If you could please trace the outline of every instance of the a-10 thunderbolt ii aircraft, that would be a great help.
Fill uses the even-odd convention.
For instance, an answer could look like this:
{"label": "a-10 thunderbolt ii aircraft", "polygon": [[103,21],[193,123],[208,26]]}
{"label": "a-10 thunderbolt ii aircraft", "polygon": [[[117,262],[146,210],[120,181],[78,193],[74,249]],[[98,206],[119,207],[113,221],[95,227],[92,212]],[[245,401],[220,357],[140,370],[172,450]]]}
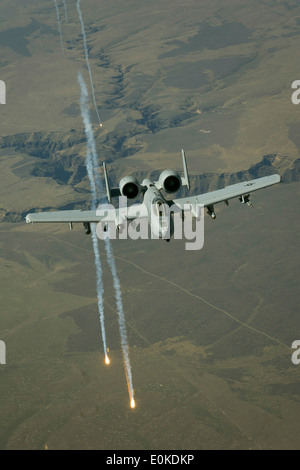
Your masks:
{"label": "a-10 thunderbolt ii aircraft", "polygon": [[142,194],[144,202],[127,207],[116,208],[109,206],[99,214],[99,210],[72,210],[53,212],[30,213],[26,215],[26,223],[69,223],[71,229],[73,223],[82,223],[87,234],[91,232],[90,223],[104,222],[104,232],[108,222],[114,222],[118,230],[124,229],[124,221],[147,217],[155,237],[165,239],[169,242],[174,230],[174,224],[169,212],[169,217],[164,217],[167,211],[165,209],[171,207],[176,208],[182,213],[188,207],[193,217],[198,217],[197,207],[204,206],[212,219],[216,218],[214,205],[223,202],[228,205],[230,199],[239,198],[240,202],[252,206],[250,199],[250,193],[281,182],[281,175],[275,174],[227,186],[225,188],[198,195],[185,197],[180,199],[166,200],[164,194],[175,194],[182,186],[186,186],[189,190],[190,186],[185,154],[184,150],[182,150],[184,177],[181,177],[175,170],[165,170],[160,175],[158,181],[153,182],[149,179],[144,179],[141,185],[134,176],[122,177],[118,188],[110,189],[105,162],[103,165],[107,199],[110,204],[113,198],[122,196],[132,201]]}

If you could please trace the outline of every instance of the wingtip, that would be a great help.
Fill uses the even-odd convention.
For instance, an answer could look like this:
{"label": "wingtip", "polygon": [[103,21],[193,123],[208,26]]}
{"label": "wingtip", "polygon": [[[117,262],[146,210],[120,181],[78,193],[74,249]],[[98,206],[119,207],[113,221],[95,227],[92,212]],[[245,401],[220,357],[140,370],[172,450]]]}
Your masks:
{"label": "wingtip", "polygon": [[276,182],[282,182],[282,176],[279,174],[274,174],[274,177],[276,177]]}

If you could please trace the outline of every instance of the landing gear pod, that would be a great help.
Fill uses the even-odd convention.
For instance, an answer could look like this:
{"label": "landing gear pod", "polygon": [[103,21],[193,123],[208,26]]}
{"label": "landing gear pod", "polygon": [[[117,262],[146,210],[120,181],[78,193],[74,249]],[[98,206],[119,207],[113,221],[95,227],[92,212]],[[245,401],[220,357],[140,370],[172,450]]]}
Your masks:
{"label": "landing gear pod", "polygon": [[212,219],[216,219],[216,215],[214,211],[214,207],[213,205],[209,205],[208,207],[207,205],[207,213]]}
{"label": "landing gear pod", "polygon": [[88,235],[92,232],[91,231],[90,223],[86,222],[83,223],[85,233]]}

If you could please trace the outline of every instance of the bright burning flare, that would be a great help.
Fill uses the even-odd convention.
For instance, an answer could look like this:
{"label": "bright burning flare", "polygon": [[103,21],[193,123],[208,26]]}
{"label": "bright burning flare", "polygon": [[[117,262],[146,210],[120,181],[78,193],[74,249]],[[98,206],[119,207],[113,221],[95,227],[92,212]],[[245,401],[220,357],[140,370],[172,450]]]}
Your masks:
{"label": "bright burning flare", "polygon": [[131,400],[131,405],[130,403],[131,408],[135,408],[136,404],[135,406],[135,401],[133,397]]}
{"label": "bright burning flare", "polygon": [[108,366],[110,363],[110,361],[107,355],[105,357],[105,362]]}

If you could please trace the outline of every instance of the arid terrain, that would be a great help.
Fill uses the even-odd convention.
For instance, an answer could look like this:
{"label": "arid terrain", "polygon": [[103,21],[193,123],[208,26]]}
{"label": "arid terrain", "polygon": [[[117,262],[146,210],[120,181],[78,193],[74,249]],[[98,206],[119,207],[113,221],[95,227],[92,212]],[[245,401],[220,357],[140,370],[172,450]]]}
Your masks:
{"label": "arid terrain", "polygon": [[183,241],[117,240],[112,243],[122,289],[136,402],[134,411],[129,407],[112,278],[105,259],[103,243],[99,243],[104,272],[105,319],[111,366],[104,365],[96,290],[96,277],[91,240],[78,225],[70,232],[68,225],[25,225],[25,214],[38,210],[90,208],[91,194],[85,166],[86,140],[79,104],[78,70],[89,80],[75,0],[66,0],[68,23],[62,1],[58,1],[62,35],[61,43],[54,2],[33,0],[12,2],[4,0],[0,4],[0,79],[6,81],[6,105],[0,105],[0,235],[0,339],[6,343],[7,363],[0,366],[0,449],[193,449],[299,449],[299,367],[291,362],[293,340],[300,339],[299,302],[299,148],[300,107],[291,103],[292,82],[299,78],[300,8],[295,0],[215,1],[107,1],[86,0],[81,2],[97,105],[103,124],[101,129],[90,100],[99,162],[107,161],[110,180],[115,186],[123,175],[134,174],[139,180],[150,175],[155,179],[166,167],[181,171],[181,148],[185,148],[191,177],[191,193],[200,193],[247,179],[278,173],[283,177],[279,185],[253,194],[253,209],[236,201],[216,206],[217,220],[206,217],[204,249],[186,252]]}

